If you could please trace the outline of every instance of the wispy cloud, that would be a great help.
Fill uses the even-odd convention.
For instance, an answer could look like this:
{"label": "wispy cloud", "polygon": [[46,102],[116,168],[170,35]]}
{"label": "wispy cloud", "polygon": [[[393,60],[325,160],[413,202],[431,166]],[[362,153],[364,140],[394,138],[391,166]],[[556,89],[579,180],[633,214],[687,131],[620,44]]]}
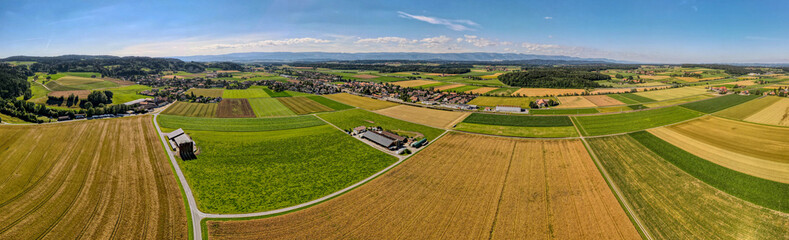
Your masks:
{"label": "wispy cloud", "polygon": [[312,38],[294,38],[278,40],[264,40],[251,42],[231,44],[211,44],[199,47],[199,49],[250,49],[264,47],[285,46],[307,44],[314,44],[329,43],[329,40]]}
{"label": "wispy cloud", "polygon": [[376,38],[366,38],[360,39],[355,42],[358,44],[378,44],[395,43],[399,44],[414,43],[418,41],[416,40],[410,40],[405,38],[399,37],[380,37]]}
{"label": "wispy cloud", "polygon": [[400,11],[398,11],[398,16],[402,18],[418,20],[432,24],[440,25],[444,25],[450,29],[457,31],[471,31],[476,30],[472,27],[477,27],[480,25],[470,20],[460,19],[446,19],[426,16],[414,15]]}
{"label": "wispy cloud", "polygon": [[543,17],[545,18],[543,19],[550,20],[554,18],[550,16],[546,16],[547,17]]}

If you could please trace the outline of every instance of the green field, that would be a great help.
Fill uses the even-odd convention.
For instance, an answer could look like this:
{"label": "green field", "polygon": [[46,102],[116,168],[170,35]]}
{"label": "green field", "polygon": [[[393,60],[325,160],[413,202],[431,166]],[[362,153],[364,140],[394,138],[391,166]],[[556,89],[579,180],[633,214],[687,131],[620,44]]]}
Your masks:
{"label": "green field", "polygon": [[152,98],[149,96],[137,94],[142,91],[151,89],[152,88],[147,86],[141,85],[131,85],[128,86],[110,89],[113,93],[113,100],[112,100],[114,104],[120,104],[131,101],[139,99],[148,98]]}
{"label": "green field", "polygon": [[318,116],[340,128],[348,130],[360,126],[374,127],[379,126],[387,130],[403,132],[415,132],[423,134],[429,140],[434,140],[445,131],[444,130],[404,121],[381,115],[361,109],[352,109],[350,110],[318,114]]}
{"label": "green field", "polygon": [[673,165],[642,145],[629,135],[587,139],[589,144],[612,179],[622,192],[653,237],[657,239],[784,239],[789,235],[789,215],[770,210],[750,203],[725,193],[699,180]]}
{"label": "green field", "polygon": [[443,90],[446,92],[465,92],[471,90],[477,89],[481,87],[477,86],[465,85],[467,86],[462,86],[454,88]]}
{"label": "green field", "polygon": [[[620,94],[616,94],[608,95],[618,100],[622,101],[621,98],[629,99],[632,100],[624,103],[628,104],[631,104],[631,102],[636,103],[644,103],[653,102],[658,101],[647,97],[646,97],[632,93],[624,93]],[[618,97],[613,97],[616,96]]]}
{"label": "green field", "polygon": [[186,94],[192,94],[192,93],[197,96],[211,97],[215,98],[222,97],[225,89],[212,89],[196,88],[192,88],[187,91]]}
{"label": "green field", "polygon": [[264,87],[263,90],[265,93],[271,97],[288,97],[292,96],[286,91],[278,92],[276,92],[266,87]]}
{"label": "green field", "polygon": [[586,116],[573,116],[583,136],[590,136],[603,135],[636,131],[657,127],[695,118],[704,115],[703,113],[691,110],[678,106],[669,107],[642,111],[614,114]]}
{"label": "green field", "polygon": [[335,110],[342,110],[355,108],[355,107],[344,104],[327,98],[321,96],[317,96],[313,95],[314,96],[308,96],[306,97],[325,106]]}
{"label": "green field", "polygon": [[3,114],[4,113],[0,113],[0,120],[5,123],[19,124],[20,123],[27,123],[27,122],[21,119]]}
{"label": "green field", "polygon": [[789,184],[780,183],[756,177],[726,168],[698,157],[679,148],[655,136],[648,132],[642,131],[628,134],[634,139],[647,148],[669,162],[696,178],[720,190],[747,201],[773,209],[784,212],[789,212],[789,189]]}
{"label": "green field", "polygon": [[629,98],[624,95],[620,94],[610,94],[606,96],[608,96],[626,104],[636,104],[641,102]]}
{"label": "green field", "polygon": [[524,137],[547,138],[572,137],[577,137],[578,134],[574,126],[552,127],[530,127],[512,126],[492,125],[460,122],[454,129],[461,131],[488,134],[492,135],[511,136]]}
{"label": "green field", "polygon": [[663,107],[664,106],[676,105],[690,102],[703,100],[706,99],[713,98],[713,96],[706,94],[702,95],[697,95],[686,97],[667,100],[663,101],[647,103],[642,105],[651,108]]}
{"label": "green field", "polygon": [[284,105],[278,100],[274,98],[255,98],[253,99],[249,99],[250,104],[257,117],[283,116],[291,116],[296,115],[295,113]]}
{"label": "green field", "polygon": [[248,88],[250,89],[237,90],[233,90],[229,89],[223,91],[225,92],[222,95],[223,98],[265,98],[270,96],[262,89],[260,88]]}
{"label": "green field", "polygon": [[578,109],[530,109],[529,112],[530,114],[539,115],[564,115],[585,114],[592,114],[600,112],[599,109],[591,108],[580,108]]}
{"label": "green field", "polygon": [[534,116],[512,115],[491,114],[473,113],[466,118],[462,122],[466,123],[483,124],[492,125],[509,126],[532,127],[549,127],[572,126],[574,125],[568,116]]}
{"label": "green field", "polygon": [[741,95],[731,94],[724,96],[701,101],[690,103],[683,104],[679,106],[705,113],[711,113],[720,111],[743,103],[760,97],[757,95]]}
{"label": "green field", "polygon": [[166,115],[174,115],[192,117],[196,117],[211,118],[216,117],[217,103],[196,103],[180,102],[176,102],[161,113],[161,114]]}
{"label": "green field", "polygon": [[741,120],[746,118],[782,99],[774,96],[768,96],[744,103],[724,110],[719,112],[715,113],[715,115],[723,117]]}
{"label": "green field", "polygon": [[292,206],[322,197],[359,181],[395,162],[396,158],[375,149],[327,125],[306,128],[260,132],[235,132],[187,131],[201,151],[197,160],[180,162],[181,167],[194,192],[200,210],[212,213],[242,213],[263,211]]}
{"label": "green field", "polygon": [[162,128],[169,131],[181,128],[190,130],[209,131],[238,132],[266,131],[302,128],[324,125],[326,123],[311,115],[292,117],[266,118],[204,118],[164,115],[160,115],[157,120]]}

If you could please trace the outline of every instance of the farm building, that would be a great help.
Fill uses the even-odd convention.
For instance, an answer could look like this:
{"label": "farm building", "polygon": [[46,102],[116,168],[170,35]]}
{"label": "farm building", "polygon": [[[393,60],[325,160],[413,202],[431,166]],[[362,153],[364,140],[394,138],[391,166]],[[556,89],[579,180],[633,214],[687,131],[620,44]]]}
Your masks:
{"label": "farm building", "polygon": [[367,139],[379,145],[389,149],[395,148],[397,147],[396,142],[395,140],[385,137],[385,136],[372,131],[367,131],[363,133],[362,133],[360,137],[364,139]]}
{"label": "farm building", "polygon": [[401,145],[404,141],[405,143],[406,138],[398,135],[391,132],[386,131],[382,131],[379,133],[385,137],[386,137],[395,141],[396,145]]}
{"label": "farm building", "polygon": [[355,135],[360,134],[366,131],[366,126],[359,126],[355,128],[352,131],[353,134]]}
{"label": "farm building", "polygon": [[183,130],[184,129],[179,128],[179,129],[167,134],[166,135],[169,141],[168,142],[170,145],[172,150],[178,150],[179,156],[184,160],[188,160],[197,159],[194,153],[196,149],[192,140]]}
{"label": "farm building", "polygon": [[495,111],[500,112],[522,112],[523,110],[521,107],[515,106],[501,105],[499,105],[495,107]]}

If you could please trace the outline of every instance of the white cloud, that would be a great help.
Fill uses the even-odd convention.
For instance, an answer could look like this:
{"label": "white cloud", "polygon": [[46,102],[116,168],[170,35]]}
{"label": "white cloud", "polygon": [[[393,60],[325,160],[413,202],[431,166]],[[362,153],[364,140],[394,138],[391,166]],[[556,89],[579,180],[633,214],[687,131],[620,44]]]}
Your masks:
{"label": "white cloud", "polygon": [[549,20],[553,19],[553,17],[547,16],[545,17],[544,18],[544,19]]}
{"label": "white cloud", "polygon": [[360,39],[355,42],[358,44],[381,44],[392,43],[405,44],[411,42],[416,42],[416,40],[410,40],[405,38],[399,37],[380,37],[376,38],[368,38]]}
{"label": "white cloud", "polygon": [[471,27],[480,25],[470,20],[460,19],[454,20],[450,19],[446,19],[434,17],[415,15],[409,14],[398,10],[398,16],[402,18],[418,20],[432,24],[440,25],[444,25],[450,29],[457,31],[469,31],[476,30]]}
{"label": "white cloud", "polygon": [[328,43],[331,41],[322,39],[310,38],[295,38],[279,40],[262,40],[258,41],[241,43],[231,44],[211,44],[197,47],[197,49],[251,49],[263,47],[284,46],[296,45],[311,44],[317,44]]}
{"label": "white cloud", "polygon": [[464,39],[461,40],[464,41],[473,45],[477,47],[487,47],[499,45],[500,43],[496,41],[488,40],[490,39],[481,38],[477,36],[473,35],[464,35]]}

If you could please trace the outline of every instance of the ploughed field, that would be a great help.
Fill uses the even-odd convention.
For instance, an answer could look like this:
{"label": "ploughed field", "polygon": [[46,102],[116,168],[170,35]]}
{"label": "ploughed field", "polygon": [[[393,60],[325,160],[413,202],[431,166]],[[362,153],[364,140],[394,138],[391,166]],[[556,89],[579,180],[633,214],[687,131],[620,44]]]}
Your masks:
{"label": "ploughed field", "polygon": [[216,117],[217,107],[217,103],[195,103],[181,102],[177,102],[172,105],[168,107],[160,114],[167,115],[172,115],[192,117]]}
{"label": "ploughed field", "polygon": [[187,215],[179,186],[150,117],[146,116],[117,119],[84,121],[44,125],[0,126],[0,213],[0,239],[72,239],[76,238],[93,239],[188,239]]}
{"label": "ploughed field", "polygon": [[581,142],[577,140],[554,140],[548,141],[522,140],[455,133],[450,133],[407,161],[359,188],[315,206],[284,215],[252,220],[207,220],[208,237],[215,239],[325,239],[350,238],[377,239],[397,237],[402,238],[435,239],[482,238],[509,239],[562,238],[638,239],[639,235],[600,175]]}
{"label": "ploughed field", "polygon": [[216,112],[216,117],[221,118],[252,118],[256,117],[254,111],[250,105],[248,99],[224,99],[218,104]]}

